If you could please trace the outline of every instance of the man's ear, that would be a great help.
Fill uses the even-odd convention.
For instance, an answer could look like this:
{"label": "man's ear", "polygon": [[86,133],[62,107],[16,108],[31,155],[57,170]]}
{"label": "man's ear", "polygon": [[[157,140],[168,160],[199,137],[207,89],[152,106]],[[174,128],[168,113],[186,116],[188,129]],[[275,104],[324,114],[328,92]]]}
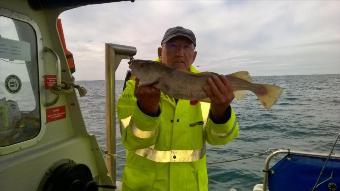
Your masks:
{"label": "man's ear", "polygon": [[158,50],[158,56],[161,61],[162,51],[162,47],[159,47]]}
{"label": "man's ear", "polygon": [[193,57],[193,63],[195,61],[197,53],[197,51],[195,51]]}

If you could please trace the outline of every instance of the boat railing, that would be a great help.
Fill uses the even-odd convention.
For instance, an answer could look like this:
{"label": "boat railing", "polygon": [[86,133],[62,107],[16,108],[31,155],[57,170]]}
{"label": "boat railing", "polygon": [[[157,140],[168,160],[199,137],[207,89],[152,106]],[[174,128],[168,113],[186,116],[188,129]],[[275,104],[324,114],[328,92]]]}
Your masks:
{"label": "boat railing", "polygon": [[340,134],[338,134],[336,140],[333,145],[332,148],[329,153],[321,153],[313,152],[299,151],[287,149],[278,149],[274,150],[271,154],[269,154],[265,161],[264,170],[263,169],[264,174],[263,185],[257,185],[254,187],[254,191],[256,190],[257,191],[261,190],[266,191],[268,190],[269,178],[269,173],[277,173],[272,171],[270,164],[274,157],[279,156],[277,155],[285,154],[286,156],[297,155],[305,157],[308,157],[319,158],[323,160],[319,175],[316,181],[314,186],[311,191],[314,191],[320,184],[320,178],[329,160],[340,160],[340,155],[336,155],[333,151],[335,146],[337,142],[340,137]]}

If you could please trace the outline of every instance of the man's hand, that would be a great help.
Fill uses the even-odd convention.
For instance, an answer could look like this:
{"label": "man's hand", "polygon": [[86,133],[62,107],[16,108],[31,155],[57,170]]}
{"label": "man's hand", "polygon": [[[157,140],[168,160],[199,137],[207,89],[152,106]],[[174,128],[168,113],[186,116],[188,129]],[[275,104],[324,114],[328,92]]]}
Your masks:
{"label": "man's hand", "polygon": [[135,88],[135,97],[136,95],[138,105],[143,112],[149,115],[157,115],[159,109],[160,95],[160,90],[152,86],[154,85],[150,84],[152,85],[139,86],[139,79],[136,79]]}
{"label": "man's hand", "polygon": [[224,121],[226,116],[226,111],[230,104],[234,98],[233,90],[230,83],[228,81],[223,75],[214,75],[208,79],[206,84],[203,88],[204,91],[211,101],[211,113],[212,117],[218,121]]}

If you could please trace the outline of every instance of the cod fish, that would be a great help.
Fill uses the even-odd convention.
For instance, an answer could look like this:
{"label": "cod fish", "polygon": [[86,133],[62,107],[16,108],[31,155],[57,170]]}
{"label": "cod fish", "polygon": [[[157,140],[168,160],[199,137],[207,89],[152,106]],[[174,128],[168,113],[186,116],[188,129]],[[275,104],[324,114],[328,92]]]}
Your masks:
{"label": "cod fish", "polygon": [[[174,98],[209,102],[209,100],[202,88],[206,83],[208,78],[217,74],[210,72],[194,73],[177,70],[169,67],[164,64],[155,61],[134,59],[129,62],[129,67],[133,75],[135,75],[140,81],[140,85],[148,85],[153,84],[153,86],[159,89],[164,93]],[[252,83],[250,75],[247,71],[242,71],[223,76],[225,76],[231,85],[236,99],[241,99],[245,95],[244,91],[247,90],[253,92],[257,97],[265,108],[269,109],[278,99],[283,91],[281,87],[275,85],[265,84],[260,84]]]}

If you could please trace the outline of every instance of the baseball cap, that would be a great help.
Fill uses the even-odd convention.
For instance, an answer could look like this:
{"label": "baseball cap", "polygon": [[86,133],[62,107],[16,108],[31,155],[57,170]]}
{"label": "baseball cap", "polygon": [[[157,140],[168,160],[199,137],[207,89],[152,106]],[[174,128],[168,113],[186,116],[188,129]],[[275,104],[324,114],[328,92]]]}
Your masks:
{"label": "baseball cap", "polygon": [[195,47],[196,45],[196,38],[194,34],[190,29],[186,29],[186,28],[180,26],[176,26],[176,27],[169,28],[165,33],[161,42],[162,44],[165,43],[171,39],[175,37],[181,36],[186,38],[190,40],[194,45]]}

